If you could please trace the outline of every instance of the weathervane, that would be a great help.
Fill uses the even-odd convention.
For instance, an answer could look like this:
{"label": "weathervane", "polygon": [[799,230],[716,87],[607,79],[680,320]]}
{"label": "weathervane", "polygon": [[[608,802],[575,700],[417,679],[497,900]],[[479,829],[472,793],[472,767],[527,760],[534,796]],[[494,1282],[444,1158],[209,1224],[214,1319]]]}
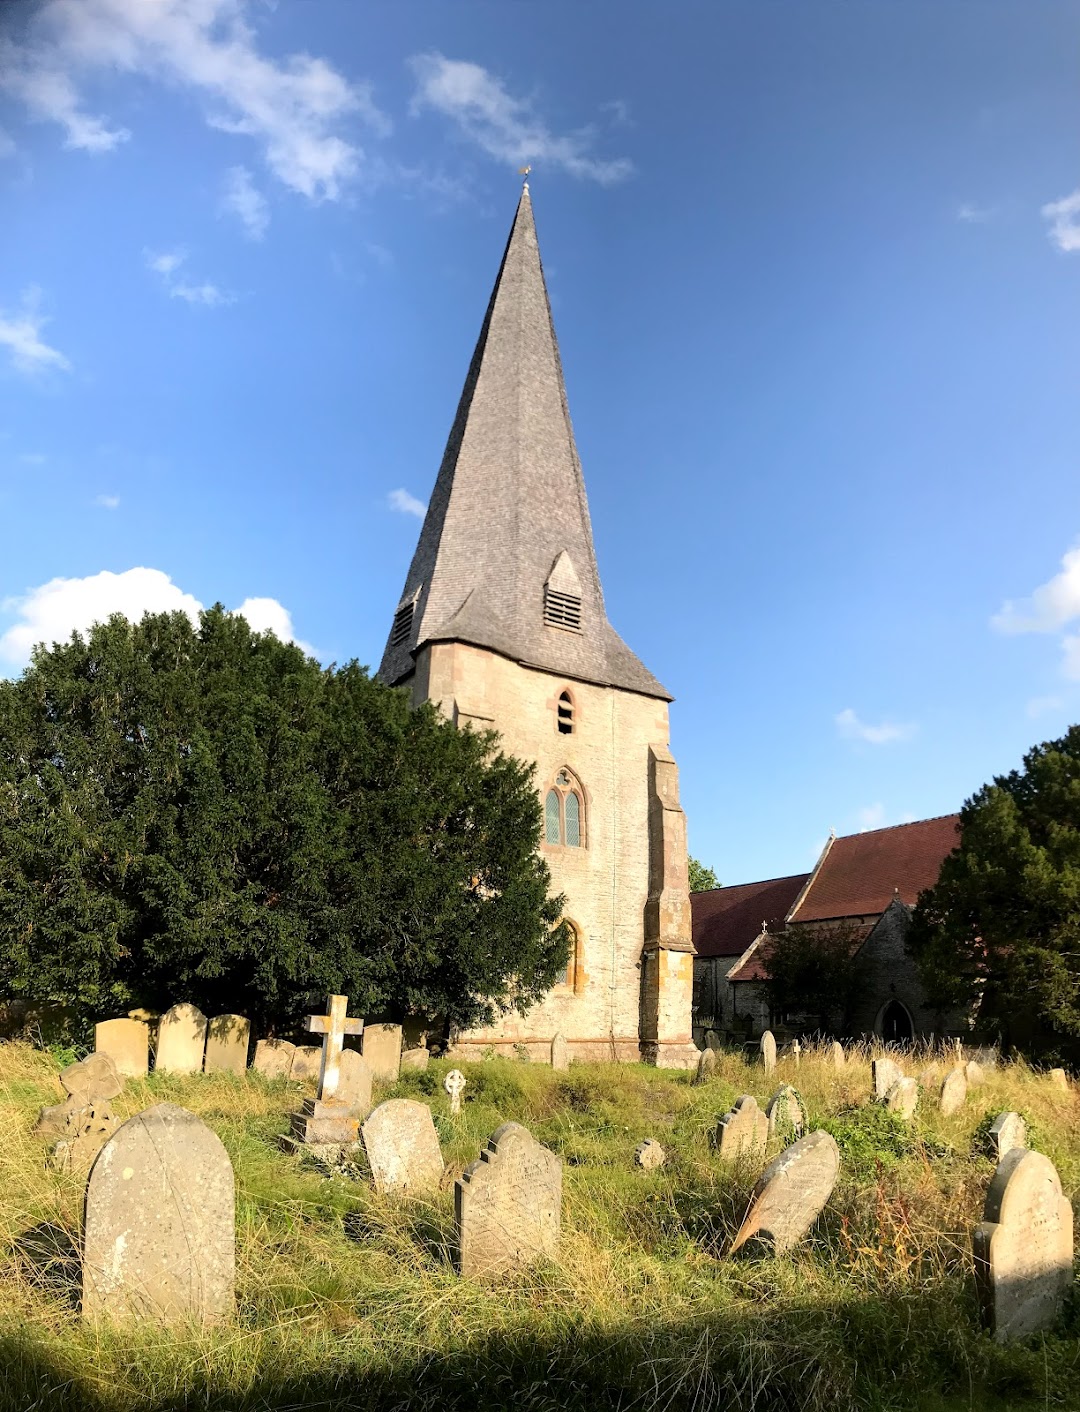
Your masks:
{"label": "weathervane", "polygon": [[520,175],[527,179],[523,182],[523,189],[527,191],[528,189],[528,176],[532,169],[531,165],[526,165],[518,169]]}

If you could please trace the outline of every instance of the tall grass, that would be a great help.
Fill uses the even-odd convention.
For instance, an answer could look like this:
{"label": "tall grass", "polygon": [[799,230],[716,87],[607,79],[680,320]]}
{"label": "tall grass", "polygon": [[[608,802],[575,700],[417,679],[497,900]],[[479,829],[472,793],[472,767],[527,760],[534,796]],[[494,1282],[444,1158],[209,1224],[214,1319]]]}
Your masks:
{"label": "tall grass", "polygon": [[[1035,1143],[1054,1160],[1070,1195],[1080,1187],[1080,1105],[1020,1064],[990,1071],[959,1114],[942,1119],[928,1090],[911,1125],[870,1104],[869,1053],[857,1052],[839,1072],[815,1050],[782,1062],[769,1079],[738,1055],[722,1055],[714,1078],[695,1087],[687,1075],[630,1066],[573,1066],[567,1075],[527,1063],[492,1061],[468,1066],[464,1112],[453,1118],[441,1084],[445,1063],[406,1077],[392,1092],[431,1103],[448,1167],[442,1189],[425,1199],[396,1202],[276,1149],[301,1090],[255,1077],[157,1075],[127,1086],[114,1106],[123,1117],[166,1098],[199,1113],[223,1139],[237,1171],[238,1311],[234,1325],[219,1331],[85,1328],[77,1317],[77,1256],[84,1177],[52,1171],[30,1129],[41,1104],[57,1101],[56,1064],[45,1054],[11,1043],[0,1049],[0,1408],[116,1412],[150,1408],[280,1409],[289,1408],[611,1408],[880,1409],[1080,1406],[1080,1313],[1073,1305],[1057,1330],[1020,1348],[1000,1349],[979,1331],[970,1272],[970,1239],[993,1167],[978,1141],[988,1117],[1007,1107],[1025,1113]],[[764,1102],[782,1081],[798,1087],[813,1126],[826,1124],[844,1153],[840,1182],[812,1237],[790,1256],[753,1263],[724,1258],[757,1172],[721,1167],[708,1140],[718,1118],[743,1091]],[[458,1279],[452,1267],[452,1183],[501,1121],[522,1121],[564,1160],[563,1234],[559,1259],[487,1286]],[[650,1135],[669,1153],[665,1167],[648,1175],[633,1168],[633,1147]]]}

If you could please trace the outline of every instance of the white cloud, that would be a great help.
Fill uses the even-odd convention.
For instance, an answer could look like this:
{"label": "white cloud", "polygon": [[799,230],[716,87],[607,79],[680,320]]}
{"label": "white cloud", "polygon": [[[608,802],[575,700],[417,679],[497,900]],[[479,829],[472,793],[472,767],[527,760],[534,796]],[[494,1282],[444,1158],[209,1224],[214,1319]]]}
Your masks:
{"label": "white cloud", "polygon": [[883,722],[878,725],[871,725],[861,721],[853,709],[847,708],[834,717],[838,732],[843,738],[858,740],[865,743],[876,745],[886,744],[909,739],[914,735],[916,727],[912,724],[902,724]]}
{"label": "white cloud", "polygon": [[70,369],[71,363],[60,351],[46,343],[42,337],[42,330],[48,319],[38,309],[38,291],[30,288],[23,296],[21,307],[16,313],[6,313],[0,308],[0,346],[9,350],[13,366],[22,372],[33,372],[47,368]]}
{"label": "white cloud", "polygon": [[390,492],[387,498],[389,508],[398,512],[413,515],[421,519],[425,516],[427,507],[424,503],[403,488],[399,488]]}
{"label": "white cloud", "polygon": [[182,249],[177,249],[170,252],[155,253],[144,249],[144,258],[147,268],[161,276],[165,287],[170,297],[177,298],[189,303],[215,307],[236,303],[235,295],[208,281],[192,283],[177,277],[177,273],[187,260],[187,252]]}
{"label": "white cloud", "polygon": [[175,272],[186,259],[188,254],[182,248],[174,251],[155,254],[149,251],[144,252],[146,263],[148,268],[164,277],[168,277]]}
{"label": "white cloud", "polygon": [[886,814],[884,805],[879,801],[858,810],[857,815],[859,832],[869,831],[884,826]]}
{"label": "white cloud", "polygon": [[633,167],[628,159],[603,160],[588,154],[596,136],[590,127],[557,136],[534,111],[530,101],[510,96],[501,80],[478,64],[448,59],[438,52],[414,56],[409,62],[418,85],[411,104],[413,114],[429,108],[451,119],[461,133],[494,159],[516,165],[542,162],[547,168],[560,168],[577,177],[594,180],[604,185],[614,184],[631,174]]}
{"label": "white cloud", "polygon": [[250,171],[241,165],[229,169],[226,175],[224,192],[222,200],[222,210],[237,217],[241,222],[248,236],[254,240],[262,240],[270,222],[269,205],[265,197],[254,185]]}
{"label": "white cloud", "polygon": [[1041,209],[1041,213],[1050,223],[1048,236],[1058,249],[1066,253],[1080,251],[1080,187],[1078,189],[1060,200],[1046,204]]}
{"label": "white cloud", "polygon": [[326,60],[300,52],[279,60],[260,52],[257,34],[245,18],[252,8],[245,0],[43,0],[35,15],[29,42],[21,47],[8,41],[0,51],[0,85],[22,101],[34,118],[56,122],[64,128],[67,146],[106,153],[130,136],[128,131],[84,110],[77,83],[88,75],[125,73],[163,80],[202,98],[207,124],[221,131],[249,137],[257,143],[268,167],[287,187],[310,198],[337,199],[362,162],[362,150],[341,133],[346,119],[358,115],[380,136],[390,130],[388,121],[375,105],[368,85],[350,82]]}
{"label": "white cloud", "polygon": [[[146,613],[184,611],[194,624],[203,605],[192,595],[184,592],[161,570],[139,567],[116,573],[105,571],[82,578],[56,578],[27,592],[22,596],[0,601],[0,612],[18,619],[0,637],[0,660],[20,669],[29,660],[32,648],[41,641],[47,645],[68,640],[73,632],[85,633],[92,625],[118,613],[136,622]],[[273,598],[249,598],[235,611],[247,618],[253,630],[272,632],[283,641],[294,642],[309,654],[313,649],[295,637],[289,612]]]}
{"label": "white cloud", "polygon": [[1061,571],[1044,584],[1036,588],[1028,598],[1015,601],[1006,601],[1001,610],[991,620],[992,627],[1001,633],[1012,634],[1057,631],[1080,615],[1080,540],[1063,555]]}
{"label": "white cloud", "polygon": [[109,510],[114,510],[118,508],[121,502],[118,496],[106,494],[101,494],[96,497],[94,502],[96,506]]}
{"label": "white cloud", "polygon": [[962,223],[975,224],[980,224],[989,222],[995,214],[994,207],[981,207],[972,203],[961,203],[956,209],[955,216],[956,220]]}

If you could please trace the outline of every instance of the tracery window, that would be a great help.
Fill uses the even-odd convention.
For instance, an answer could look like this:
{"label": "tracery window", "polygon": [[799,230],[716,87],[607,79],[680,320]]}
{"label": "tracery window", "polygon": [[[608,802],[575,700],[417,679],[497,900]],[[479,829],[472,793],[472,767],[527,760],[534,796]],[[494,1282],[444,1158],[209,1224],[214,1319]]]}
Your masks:
{"label": "tracery window", "polygon": [[584,793],[580,784],[567,769],[563,768],[557,774],[552,786],[546,793],[544,811],[545,839],[546,844],[561,845],[577,848],[585,846],[585,824]]}

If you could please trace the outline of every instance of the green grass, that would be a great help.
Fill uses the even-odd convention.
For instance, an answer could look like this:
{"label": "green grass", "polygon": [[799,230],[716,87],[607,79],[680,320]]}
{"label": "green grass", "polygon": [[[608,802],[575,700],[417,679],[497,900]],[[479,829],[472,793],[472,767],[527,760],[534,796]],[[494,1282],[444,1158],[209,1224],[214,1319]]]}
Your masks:
{"label": "green grass", "polygon": [[[788,1060],[768,1082],[737,1055],[722,1056],[716,1077],[696,1088],[687,1076],[634,1066],[574,1066],[564,1076],[528,1062],[490,1061],[464,1067],[469,1083],[462,1115],[451,1119],[441,1082],[447,1063],[407,1077],[391,1092],[431,1103],[448,1167],[442,1190],[426,1200],[396,1203],[276,1150],[301,1090],[250,1078],[161,1076],[129,1085],[115,1106],[124,1117],[163,1098],[193,1109],[221,1136],[235,1165],[238,1196],[238,1314],[226,1330],[88,1329],[79,1323],[73,1245],[80,1227],[83,1179],[49,1170],[31,1126],[40,1106],[59,1098],[55,1058],[12,1043],[0,1049],[0,1410],[115,1412],[143,1409],[430,1408],[746,1409],[818,1412],[1080,1407],[1080,1300],[1068,1309],[1060,1328],[1021,1347],[999,1349],[978,1327],[970,1270],[970,1237],[992,1169],[979,1141],[989,1115],[1018,1108],[1074,1198],[1080,1183],[1080,1105],[1019,1065],[991,1073],[959,1115],[943,1120],[925,1095],[911,1126],[867,1104],[870,1064],[860,1055],[842,1073],[806,1054],[797,1075]],[[827,1126],[842,1147],[842,1179],[810,1240],[790,1256],[754,1264],[723,1259],[757,1173],[722,1168],[708,1141],[717,1119],[743,1091],[764,1102],[783,1080],[797,1085],[812,1126]],[[458,1279],[451,1264],[453,1182],[499,1123],[520,1120],[564,1159],[563,1235],[559,1259],[486,1287]],[[648,1176],[633,1168],[633,1149],[647,1135],[658,1139],[670,1155],[666,1167]]]}

